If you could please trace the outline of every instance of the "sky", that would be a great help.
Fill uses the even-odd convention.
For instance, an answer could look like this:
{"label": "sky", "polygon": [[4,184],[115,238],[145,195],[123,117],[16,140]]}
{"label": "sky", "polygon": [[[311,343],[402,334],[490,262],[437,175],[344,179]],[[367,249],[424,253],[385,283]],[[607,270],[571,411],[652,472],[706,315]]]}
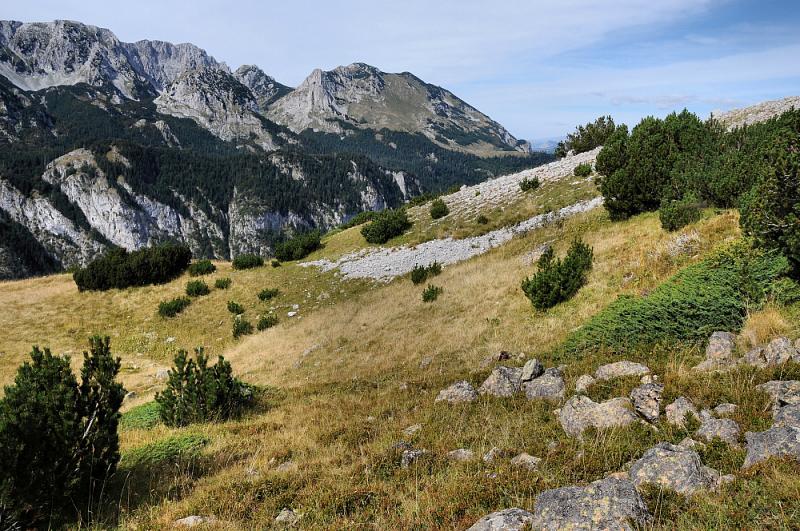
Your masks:
{"label": "sky", "polygon": [[124,42],[148,39],[194,43],[233,68],[243,64],[255,64],[284,84],[296,86],[315,68],[327,69],[362,61],[388,72],[410,71],[427,82],[443,86],[505,126],[515,136],[535,141],[561,137],[580,124],[609,113],[616,121],[634,125],[645,115],[661,116],[685,108],[701,115],[800,93],[800,1],[692,0],[493,0],[417,0],[389,1],[371,0],[210,1],[138,0],[124,3],[105,0],[2,0],[0,18],[29,22],[70,19],[111,29]]}

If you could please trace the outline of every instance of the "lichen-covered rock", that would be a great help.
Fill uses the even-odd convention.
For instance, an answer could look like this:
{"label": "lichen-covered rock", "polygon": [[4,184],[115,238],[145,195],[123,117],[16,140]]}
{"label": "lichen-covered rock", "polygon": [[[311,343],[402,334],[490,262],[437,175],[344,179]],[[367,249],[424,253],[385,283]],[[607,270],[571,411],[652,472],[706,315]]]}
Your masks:
{"label": "lichen-covered rock", "polygon": [[522,369],[514,367],[509,367],[499,366],[494,368],[492,372],[478,389],[479,393],[500,397],[508,397],[512,396],[518,392],[520,388]]}
{"label": "lichen-covered rock", "polygon": [[737,446],[740,432],[740,428],[736,422],[730,419],[707,418],[703,420],[702,424],[695,434],[699,438],[707,442],[713,441],[713,439],[718,438],[730,445]]}
{"label": "lichen-covered rock", "polygon": [[757,346],[747,352],[742,358],[739,362],[760,368],[764,368],[768,366],[765,356],[765,351],[764,347]]}
{"label": "lichen-covered rock", "polygon": [[533,517],[531,513],[519,508],[510,508],[487,515],[480,519],[466,531],[520,531],[527,528]]}
{"label": "lichen-covered rock", "polygon": [[631,409],[631,402],[626,398],[615,398],[601,403],[597,403],[582,395],[577,395],[567,401],[559,412],[559,420],[565,432],[574,437],[578,437],[588,428],[604,429],[625,426],[637,420],[636,416]]}
{"label": "lichen-covered rock", "polygon": [[529,400],[539,398],[550,400],[560,400],[564,398],[565,388],[565,383],[560,370],[553,368],[549,368],[540,376],[523,384],[523,388],[526,395]]}
{"label": "lichen-covered rock", "polygon": [[630,480],[638,487],[646,484],[650,484],[669,489],[682,494],[690,494],[696,491],[715,487],[719,478],[719,474],[703,465],[699,456],[695,450],[662,442],[645,452],[643,456],[633,464],[629,471]]}
{"label": "lichen-covered rock", "polygon": [[769,396],[775,411],[786,405],[800,404],[800,380],[773,380],[756,386],[756,389],[766,393]]}
{"label": "lichen-covered rock", "polygon": [[743,468],[749,467],[774,456],[781,457],[792,457],[800,462],[800,427],[774,427],[762,432],[747,432],[745,436],[747,443],[747,453],[744,461]]}
{"label": "lichen-covered rock", "polygon": [[734,414],[738,408],[737,404],[727,403],[722,403],[713,408],[713,413],[718,416],[725,416]]}
{"label": "lichen-covered rock", "polygon": [[471,384],[466,381],[460,381],[439,392],[434,402],[438,402],[442,401],[452,403],[457,403],[472,402],[478,398],[478,394]]}
{"label": "lichen-covered rock", "polygon": [[291,527],[296,526],[299,522],[300,516],[291,509],[289,508],[283,508],[274,520],[274,523],[282,527]]}
{"label": "lichen-covered rock", "polygon": [[452,450],[446,454],[447,458],[454,461],[462,462],[469,461],[475,458],[474,452],[470,449],[460,448],[461,449]]}
{"label": "lichen-covered rock", "polygon": [[541,461],[541,459],[526,453],[521,453],[510,460],[510,464],[515,467],[524,468],[533,471],[538,469],[538,466]]}
{"label": "lichen-covered rock", "polygon": [[582,375],[577,379],[576,384],[575,392],[581,394],[586,393],[591,385],[595,383],[595,379],[590,375]]}
{"label": "lichen-covered rock", "polygon": [[663,384],[653,383],[648,383],[638,386],[632,390],[630,395],[635,411],[649,422],[653,422],[657,421],[660,414],[660,408],[661,398],[664,388]]}
{"label": "lichen-covered rock", "polygon": [[527,382],[539,377],[544,373],[544,367],[538,359],[534,358],[526,362],[522,369],[521,376],[521,382]]}
{"label": "lichen-covered rock", "polygon": [[715,331],[710,337],[706,349],[706,359],[721,362],[728,362],[733,360],[733,355],[735,348],[735,337],[731,332]]}
{"label": "lichen-covered rock", "polygon": [[767,346],[764,351],[764,355],[768,366],[775,366],[783,364],[793,359],[797,354],[796,350],[789,339],[786,337],[779,337],[772,340]]}
{"label": "lichen-covered rock", "polygon": [[672,403],[665,407],[665,411],[668,423],[674,425],[681,427],[685,426],[685,417],[690,414],[699,419],[699,413],[691,401],[684,397],[679,397]]}
{"label": "lichen-covered rock", "polygon": [[543,491],[536,499],[532,522],[532,530],[559,531],[565,529],[583,529],[588,530],[603,529],[626,530],[633,529],[633,525],[642,525],[647,523],[650,517],[647,507],[635,488],[634,484],[627,480],[609,477],[592,483],[584,487],[573,486]]}
{"label": "lichen-covered rock", "polygon": [[790,404],[777,409],[774,414],[774,418],[773,427],[783,427],[787,426],[796,427],[800,427],[800,404]]}
{"label": "lichen-covered rock", "polygon": [[614,378],[630,376],[642,376],[650,373],[650,369],[646,366],[641,364],[625,360],[604,365],[597,369],[594,376],[596,380],[601,381],[608,380]]}
{"label": "lichen-covered rock", "polygon": [[427,452],[427,450],[421,449],[407,449],[402,452],[401,461],[401,468],[408,468]]}
{"label": "lichen-covered rock", "polygon": [[497,447],[493,447],[483,455],[482,459],[485,463],[490,464],[494,462],[498,459],[505,457],[506,454],[505,451]]}

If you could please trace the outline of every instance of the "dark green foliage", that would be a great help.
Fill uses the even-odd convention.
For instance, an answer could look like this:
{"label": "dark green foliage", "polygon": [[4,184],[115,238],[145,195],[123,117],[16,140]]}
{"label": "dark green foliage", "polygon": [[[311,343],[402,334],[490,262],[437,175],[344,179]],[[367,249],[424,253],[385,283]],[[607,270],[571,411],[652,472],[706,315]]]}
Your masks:
{"label": "dark green foliage", "polygon": [[190,358],[185,350],[178,351],[174,359],[174,367],[170,370],[166,389],[156,395],[156,401],[159,405],[162,422],[170,426],[184,426],[195,422],[216,421],[238,417],[252,400],[253,394],[251,388],[233,376],[231,365],[220,355],[216,364],[208,366],[208,358],[201,347],[195,350],[195,359]]}
{"label": "dark green foliage", "polygon": [[258,296],[259,300],[263,301],[267,301],[272,299],[278,296],[281,291],[277,288],[267,288],[259,292]]}
{"label": "dark green foliage", "polygon": [[423,290],[422,297],[423,302],[434,302],[443,291],[443,288],[430,284]]}
{"label": "dark green foliage", "polygon": [[524,192],[535,190],[540,187],[540,182],[537,177],[531,178],[525,177],[519,184],[521,190]]}
{"label": "dark green foliage", "polygon": [[218,289],[227,289],[231,286],[232,282],[232,281],[229,277],[225,277],[223,278],[219,278],[215,280],[215,288]]}
{"label": "dark green foliage", "polygon": [[194,280],[188,282],[186,286],[186,294],[191,297],[194,297],[206,295],[210,293],[210,290],[208,286],[204,281],[200,280]]}
{"label": "dark green foliage", "polygon": [[273,259],[271,262],[271,267],[276,268],[281,266],[281,265],[280,261]]}
{"label": "dark green foliage", "polygon": [[189,306],[191,302],[189,298],[185,297],[180,297],[167,301],[160,302],[158,312],[161,317],[173,317],[182,312],[185,308]]}
{"label": "dark green foliage", "polygon": [[119,458],[117,428],[124,389],[115,380],[121,361],[111,355],[107,338],[92,337],[90,352],[85,352],[80,385],[71,371],[68,357],[54,357],[49,350],[32,349],[31,360],[20,367],[13,386],[5,387],[5,396],[0,403],[0,520],[4,529],[55,527],[78,518],[91,520],[91,514],[102,502],[102,488],[115,471]]}
{"label": "dark green foliage", "polygon": [[53,258],[27,228],[15,222],[4,210],[0,210],[0,240],[2,247],[11,250],[13,254],[19,257],[21,270],[12,273],[14,277],[47,274],[58,271],[61,267],[57,260]]}
{"label": "dark green foliage", "polygon": [[685,268],[647,295],[641,297],[621,296],[570,336],[566,342],[566,351],[606,348],[619,352],[638,345],[649,345],[661,342],[704,341],[713,331],[720,330],[735,332],[740,328],[746,316],[748,307],[760,303],[767,294],[773,281],[788,271],[788,260],[775,253],[755,251],[741,245],[719,252],[716,256]]}
{"label": "dark green foliage", "polygon": [[160,415],[160,407],[158,403],[153,400],[130,409],[121,415],[119,425],[120,431],[139,429],[150,429],[161,422]]}
{"label": "dark green foliage", "polygon": [[439,262],[434,261],[434,262],[430,264],[427,268],[427,273],[428,277],[431,277],[436,276],[440,274],[442,270],[441,264],[437,263]]}
{"label": "dark green foliage", "polygon": [[659,212],[659,216],[662,228],[669,231],[674,231],[699,220],[702,215],[702,206],[693,194],[690,194],[679,200],[663,200]]}
{"label": "dark green foliage", "polygon": [[274,314],[270,313],[265,315],[260,316],[257,325],[257,330],[262,331],[272,327],[278,324],[278,317]]}
{"label": "dark green foliage", "polygon": [[574,170],[574,176],[579,177],[588,177],[592,171],[592,167],[590,163],[583,163],[576,166]]}
{"label": "dark green foliage", "polygon": [[101,257],[93,261],[86,267],[75,272],[73,277],[80,291],[91,290],[106,290],[114,288],[121,289],[128,287],[155,284],[162,284],[172,280],[185,271],[191,259],[191,252],[186,245],[165,244],[132,252],[119,248],[114,248]]}
{"label": "dark green foliage", "polygon": [[555,151],[555,155],[559,158],[565,157],[570,150],[576,154],[588,151],[605,144],[607,140],[616,130],[615,124],[611,116],[601,116],[593,122],[585,125],[576,127],[575,132],[568,135],[566,140],[559,142]]}
{"label": "dark green foliage", "polygon": [[434,262],[428,266],[423,266],[415,265],[410,274],[410,277],[414,285],[420,284],[430,277],[436,276],[441,273],[442,267],[438,262]]}
{"label": "dark green foliage", "polygon": [[297,235],[290,239],[275,246],[275,255],[278,260],[285,261],[299,260],[321,247],[321,236],[319,231],[316,230]]}
{"label": "dark green foliage", "polygon": [[234,317],[232,329],[232,334],[234,339],[238,339],[240,337],[244,335],[249,335],[253,333],[253,326],[243,315],[239,314]]}
{"label": "dark green foliage", "polygon": [[481,214],[476,218],[476,222],[481,225],[485,225],[488,224],[489,220],[488,219],[485,215]]}
{"label": "dark green foliage", "polygon": [[189,266],[189,274],[192,276],[197,276],[206,275],[216,272],[216,267],[209,259],[203,259],[205,260],[200,260],[193,263]]}
{"label": "dark green foliage", "polygon": [[349,228],[360,225],[372,220],[378,212],[372,211],[364,211],[354,215],[351,219],[344,223],[338,227],[343,230]]}
{"label": "dark green foliage", "polygon": [[229,312],[235,315],[242,315],[245,311],[244,307],[240,304],[234,301],[228,301],[227,308]]}
{"label": "dark green foliage", "polygon": [[545,310],[573,297],[586,282],[588,273],[592,267],[593,251],[589,246],[575,239],[563,260],[556,259],[552,247],[549,247],[538,261],[536,273],[522,282],[522,290],[531,301],[534,307],[539,310]]}
{"label": "dark green foliage", "polygon": [[236,270],[242,270],[260,267],[264,265],[264,260],[260,256],[253,254],[242,254],[235,257],[232,262],[232,267]]}
{"label": "dark green foliage", "polygon": [[443,217],[449,214],[449,209],[446,204],[441,198],[437,198],[431,203],[430,210],[430,214],[432,219],[438,219]]}
{"label": "dark green foliage", "polygon": [[770,295],[773,300],[782,305],[790,305],[800,302],[800,282],[794,280],[790,278],[781,278],[774,282],[770,287]]}
{"label": "dark green foliage", "polygon": [[370,223],[361,228],[361,232],[368,243],[378,244],[382,244],[393,238],[402,234],[413,225],[408,218],[405,209],[398,209],[396,210],[385,210],[377,214]]}

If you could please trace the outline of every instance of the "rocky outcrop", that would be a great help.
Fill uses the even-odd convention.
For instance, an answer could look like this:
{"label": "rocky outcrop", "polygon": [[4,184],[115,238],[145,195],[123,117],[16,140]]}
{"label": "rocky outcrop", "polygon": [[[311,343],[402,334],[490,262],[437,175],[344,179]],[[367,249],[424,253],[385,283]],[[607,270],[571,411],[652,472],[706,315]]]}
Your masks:
{"label": "rocky outcrop", "polygon": [[760,103],[752,106],[725,112],[712,113],[712,117],[730,129],[740,126],[762,122],[770,119],[792,109],[800,109],[800,97],[796,96],[795,96]]}
{"label": "rocky outcrop", "polygon": [[540,399],[559,401],[563,399],[565,394],[565,384],[563,376],[560,370],[556,368],[548,368],[544,373],[537,377],[523,383],[523,390],[529,400]]}
{"label": "rocky outcrop", "polygon": [[238,81],[250,89],[257,102],[259,111],[265,113],[272,102],[292,91],[292,89],[278,82],[255,65],[242,65],[233,74]]}
{"label": "rocky outcrop", "polygon": [[663,384],[653,383],[646,383],[632,390],[630,395],[635,411],[640,414],[643,418],[649,422],[656,422],[660,414],[660,408],[661,398],[664,388]]}
{"label": "rocky outcrop", "polygon": [[691,401],[684,397],[679,397],[665,408],[667,423],[681,427],[685,427],[685,422],[688,415],[692,415],[695,419],[699,419],[699,413]]}
{"label": "rocky outcrop", "polygon": [[629,471],[630,480],[638,487],[647,484],[669,489],[682,494],[691,494],[697,491],[715,488],[720,480],[720,473],[703,465],[699,456],[695,450],[666,443],[660,443],[654,447],[646,451],[644,455],[633,464]]}
{"label": "rocky outcrop", "polygon": [[522,370],[520,368],[499,366],[495,368],[479,388],[478,392],[482,394],[486,394],[498,397],[509,397],[514,395],[520,390]]}

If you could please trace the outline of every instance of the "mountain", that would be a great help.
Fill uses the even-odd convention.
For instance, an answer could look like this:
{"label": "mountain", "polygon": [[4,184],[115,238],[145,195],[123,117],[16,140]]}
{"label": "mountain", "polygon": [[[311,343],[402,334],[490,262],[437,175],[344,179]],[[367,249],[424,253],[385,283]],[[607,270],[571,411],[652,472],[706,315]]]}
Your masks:
{"label": "mountain", "polygon": [[[415,195],[476,182],[550,161],[552,156],[529,152],[501,127],[447,91],[425,83],[409,74],[386,74],[362,64],[338,69],[336,91],[321,81],[304,112],[302,103],[311,83],[292,90],[254,65],[244,65],[234,71],[195,45],[156,41],[122,42],[109,30],[71,21],[32,23],[0,21],[0,278],[28,276],[80,266],[112,246],[136,249],[172,239],[187,243],[196,257],[226,258],[250,251],[269,256],[275,243],[296,232],[334,227],[361,211],[400,206]],[[289,107],[313,117],[319,127],[305,128],[277,116]],[[321,90],[331,98],[327,106],[315,105]],[[503,156],[477,156],[492,151]],[[330,78],[319,71],[310,77]]]}

